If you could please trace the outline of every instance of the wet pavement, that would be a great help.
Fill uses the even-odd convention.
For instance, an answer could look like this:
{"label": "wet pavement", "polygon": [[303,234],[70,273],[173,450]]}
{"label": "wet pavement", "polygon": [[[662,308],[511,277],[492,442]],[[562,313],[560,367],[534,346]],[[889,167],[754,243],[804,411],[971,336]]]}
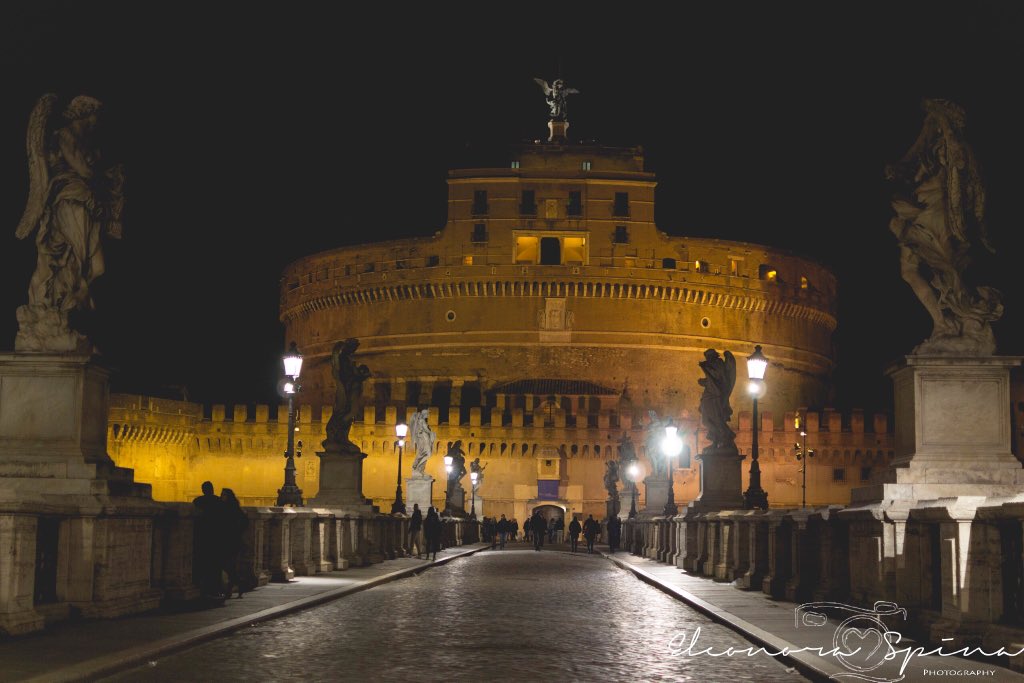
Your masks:
{"label": "wet pavement", "polygon": [[721,652],[731,647],[741,650],[753,647],[748,641],[597,555],[529,551],[519,544],[504,551],[486,551],[412,577],[367,590],[306,611],[254,625],[104,680],[109,681],[370,681],[395,680],[424,681],[750,681],[765,682],[807,680],[786,665],[768,656],[673,656],[670,642],[688,642],[700,627],[699,646]]}

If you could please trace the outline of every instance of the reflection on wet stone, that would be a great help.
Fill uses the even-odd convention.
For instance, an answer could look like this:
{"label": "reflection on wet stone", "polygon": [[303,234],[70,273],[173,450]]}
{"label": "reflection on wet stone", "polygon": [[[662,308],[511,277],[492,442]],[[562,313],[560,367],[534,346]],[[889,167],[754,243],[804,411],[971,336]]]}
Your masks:
{"label": "reflection on wet stone", "polygon": [[286,617],[254,625],[231,635],[173,655],[107,680],[125,681],[244,680],[249,682],[290,680],[529,681],[801,681],[806,679],[767,655],[722,657],[672,657],[668,646],[673,637],[700,628],[699,649],[747,649],[751,643],[597,556],[515,550],[483,553]]}

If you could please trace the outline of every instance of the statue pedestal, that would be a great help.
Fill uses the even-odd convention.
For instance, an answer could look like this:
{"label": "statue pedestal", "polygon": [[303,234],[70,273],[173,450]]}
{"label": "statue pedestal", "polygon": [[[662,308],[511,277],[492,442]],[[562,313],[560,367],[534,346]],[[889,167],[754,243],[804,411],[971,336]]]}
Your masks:
{"label": "statue pedestal", "polygon": [[744,505],[742,478],[742,463],[745,458],[734,447],[718,450],[706,449],[697,457],[701,462],[701,495],[686,507],[690,510],[701,512],[742,509]]}
{"label": "statue pedestal", "polygon": [[664,514],[664,509],[668,499],[668,494],[669,482],[667,476],[661,476],[653,475],[648,477],[644,480],[645,490],[645,505],[643,512],[648,515],[660,516]]}
{"label": "statue pedestal", "polygon": [[568,121],[561,121],[549,120],[548,124],[549,132],[548,142],[561,143],[567,143],[567,130],[569,126]]}
{"label": "statue pedestal", "polygon": [[360,514],[373,513],[372,503],[362,494],[362,472],[363,460],[368,456],[357,450],[342,450],[343,446],[326,442],[325,451],[315,453],[320,459],[320,477],[318,495],[307,503],[308,507],[341,508]]}
{"label": "statue pedestal", "polygon": [[630,482],[619,492],[619,510],[618,515],[621,521],[627,519],[633,502],[633,488],[637,484]]}
{"label": "statue pedestal", "polygon": [[429,475],[424,474],[420,475],[414,472],[413,476],[406,479],[406,497],[407,513],[411,515],[414,504],[418,504],[421,513],[425,516],[429,508],[433,505],[432,500],[432,490],[435,479]]}
{"label": "statue pedestal", "polygon": [[894,383],[895,433],[895,459],[879,482],[852,490],[853,505],[889,500],[906,501],[956,496],[1005,496],[1018,494],[1024,484],[1024,469],[1011,451],[1010,369],[1021,364],[1021,358],[992,356],[971,358],[911,355],[888,371]]}
{"label": "statue pedestal", "polygon": [[466,493],[463,487],[457,483],[448,498],[448,510],[446,511],[449,516],[462,517],[467,517],[465,505]]}
{"label": "statue pedestal", "polygon": [[71,495],[112,495],[151,498],[151,486],[134,483],[132,469],[116,467],[106,451],[108,408],[108,372],[85,355],[17,354],[0,354],[0,501],[19,500],[44,494]]}
{"label": "statue pedestal", "polygon": [[[614,499],[606,500],[606,514],[605,519],[610,519],[616,516],[620,516],[620,504],[619,495]],[[628,516],[628,507],[626,512]]]}

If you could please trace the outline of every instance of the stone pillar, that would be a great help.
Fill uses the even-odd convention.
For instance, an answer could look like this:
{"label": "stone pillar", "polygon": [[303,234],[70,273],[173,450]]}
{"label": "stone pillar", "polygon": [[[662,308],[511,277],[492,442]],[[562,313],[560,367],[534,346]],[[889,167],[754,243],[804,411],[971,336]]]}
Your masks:
{"label": "stone pillar", "polygon": [[275,508],[268,527],[269,534],[268,543],[268,568],[272,581],[287,582],[294,578],[295,573],[291,566],[290,560],[291,542],[289,530],[290,530],[291,516],[283,513],[284,508]]}
{"label": "stone pillar", "polygon": [[668,492],[669,482],[667,477],[658,477],[653,475],[648,477],[644,480],[645,490],[645,500],[644,513],[651,515],[662,515],[668,499]]}
{"label": "stone pillar", "polygon": [[314,515],[311,519],[311,563],[316,573],[333,571],[334,567],[331,552],[331,533],[333,529],[333,518],[328,510],[315,510]]}
{"label": "stone pillar", "polygon": [[706,546],[706,551],[704,555],[700,573],[706,576],[714,576],[715,572],[715,568],[719,561],[720,525],[717,513],[710,513],[705,516],[706,520],[706,536],[705,540]]}
{"label": "stone pillar", "polygon": [[33,515],[0,512],[0,548],[5,549],[0,554],[0,618],[0,633],[15,635],[43,629],[45,622],[44,617],[34,610],[34,601],[37,517]]}
{"label": "stone pillar", "polygon": [[768,571],[768,545],[769,535],[767,518],[768,513],[763,511],[749,512],[744,521],[748,529],[748,542],[746,550],[747,556],[747,570],[736,582],[737,587],[747,590],[761,590],[763,579]]}
{"label": "stone pillar", "polygon": [[1024,487],[1024,470],[1012,452],[1010,381],[1010,369],[1021,364],[1018,357],[994,357],[960,358],[936,356],[907,356],[903,362],[887,371],[894,383],[895,433],[895,459],[881,482],[852,490],[851,497],[854,505],[891,500],[908,501],[960,496],[1013,496]]}
{"label": "stone pillar", "polygon": [[362,490],[362,478],[363,460],[368,456],[349,445],[343,445],[328,443],[324,451],[315,453],[320,459],[320,475],[319,490],[316,497],[306,503],[311,507],[324,507],[334,509],[342,509],[359,514],[370,514],[373,509],[371,501],[364,496]]}
{"label": "stone pillar", "polygon": [[698,512],[705,512],[744,508],[744,501],[742,489],[742,464],[745,456],[739,454],[734,445],[731,449],[713,450],[709,447],[695,458],[701,462],[701,495],[688,506]]}
{"label": "stone pillar", "polygon": [[786,581],[790,578],[792,570],[791,565],[792,524],[783,511],[768,511],[768,570],[762,581],[762,591],[773,597],[780,597],[784,595]]}

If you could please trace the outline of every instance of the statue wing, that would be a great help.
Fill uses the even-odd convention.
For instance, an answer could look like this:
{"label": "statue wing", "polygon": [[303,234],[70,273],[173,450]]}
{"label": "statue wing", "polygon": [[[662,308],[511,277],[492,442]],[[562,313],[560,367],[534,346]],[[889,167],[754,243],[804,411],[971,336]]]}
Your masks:
{"label": "statue wing", "polygon": [[17,238],[22,239],[32,232],[39,222],[45,209],[45,203],[49,182],[45,144],[47,125],[57,99],[55,94],[44,94],[37,102],[30,116],[26,140],[30,183],[27,204],[15,233]]}
{"label": "statue wing", "polygon": [[551,89],[549,85],[544,79],[537,78],[532,79],[540,86],[545,96],[551,95]]}
{"label": "statue wing", "polygon": [[579,94],[580,94],[580,90],[573,88],[564,88],[563,91],[566,95]]}
{"label": "statue wing", "polygon": [[736,379],[736,361],[734,355],[727,350],[724,355],[725,379],[725,385],[723,388],[723,397],[727,404],[735,385]]}

